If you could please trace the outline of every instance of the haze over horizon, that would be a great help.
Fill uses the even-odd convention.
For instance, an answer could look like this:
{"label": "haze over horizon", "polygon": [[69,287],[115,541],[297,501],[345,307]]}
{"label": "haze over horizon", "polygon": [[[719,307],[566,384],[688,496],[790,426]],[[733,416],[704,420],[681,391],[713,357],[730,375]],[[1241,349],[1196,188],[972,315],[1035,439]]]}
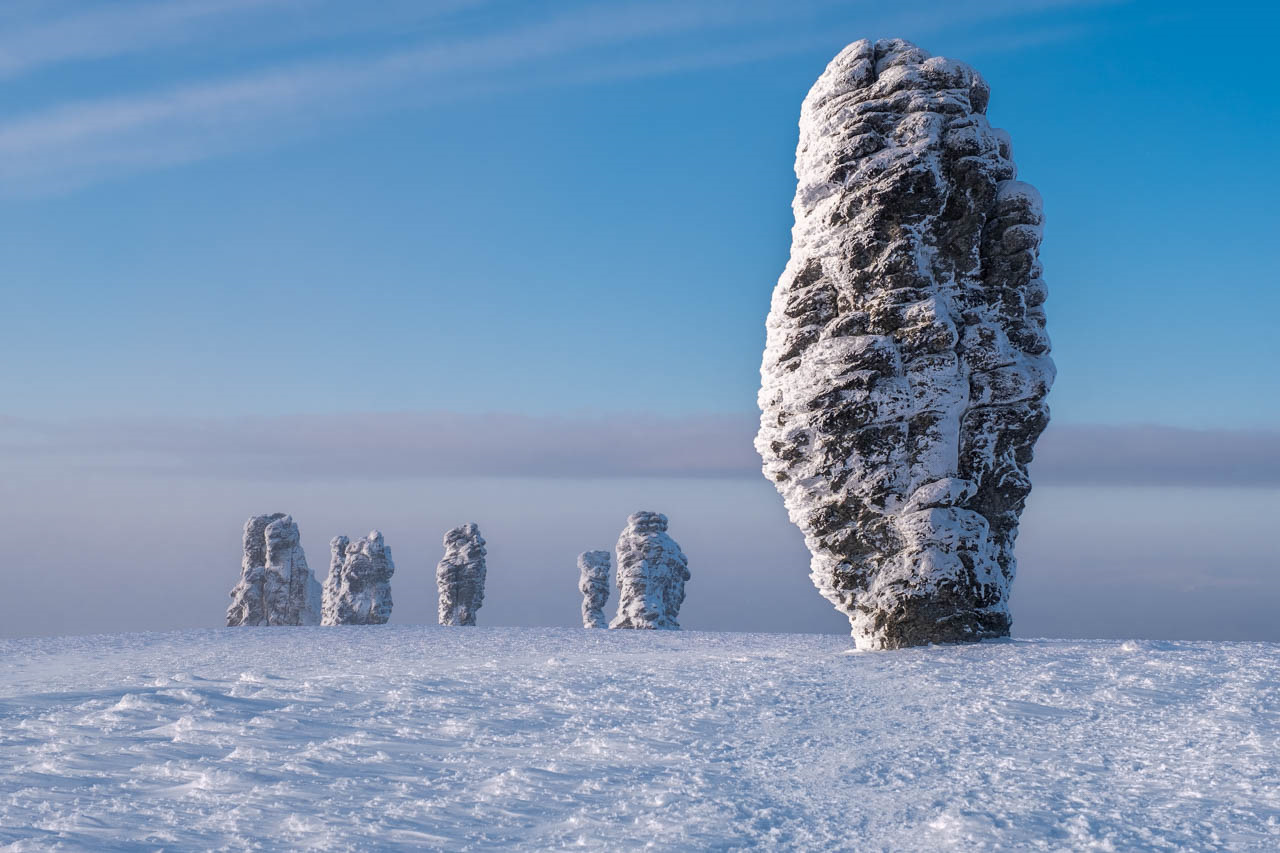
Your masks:
{"label": "haze over horizon", "polygon": [[137,0],[112,5],[13,3],[0,16],[0,274],[7,317],[0,436],[0,528],[12,544],[0,636],[217,626],[238,572],[240,526],[247,515],[284,510],[297,519],[312,569],[323,579],[329,537],[381,528],[396,556],[394,623],[434,621],[434,567],[446,528],[475,520],[489,542],[491,570],[481,625],[576,625],[576,553],[611,546],[631,510],[665,511],[693,571],[681,623],[693,630],[847,631],[847,625],[809,584],[806,552],[750,447],[769,293],[787,258],[797,117],[802,97],[833,54],[856,38],[898,36],[976,67],[991,85],[990,120],[1011,131],[1021,174],[1044,195],[1048,326],[1059,372],[1021,534],[1012,603],[1015,635],[1280,640],[1280,551],[1269,528],[1280,507],[1280,398],[1275,377],[1280,286],[1264,248],[1274,241],[1280,174],[1273,151],[1280,114],[1268,87],[1277,12],[1252,5],[1059,0],[878,6],[809,0],[571,3],[548,8],[484,0],[387,3],[358,12],[331,0]]}

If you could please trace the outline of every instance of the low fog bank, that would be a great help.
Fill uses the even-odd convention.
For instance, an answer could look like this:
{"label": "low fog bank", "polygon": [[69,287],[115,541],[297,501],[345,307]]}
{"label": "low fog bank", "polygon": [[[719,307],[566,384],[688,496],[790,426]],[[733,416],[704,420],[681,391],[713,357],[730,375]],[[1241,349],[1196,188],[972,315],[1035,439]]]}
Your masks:
{"label": "low fog bank", "polygon": [[[489,576],[481,625],[568,626],[580,625],[577,556],[583,550],[612,549],[629,512],[645,508],[668,514],[671,533],[688,556],[692,575],[680,623],[688,630],[845,633],[848,625],[815,591],[807,578],[807,553],[772,487],[761,478],[389,478],[292,481],[238,477],[204,478],[39,465],[20,466],[0,485],[10,550],[6,571],[7,593],[0,607],[0,635],[13,636],[156,630],[219,625],[239,572],[241,525],[250,514],[283,511],[297,519],[309,562],[322,580],[327,568],[329,538],[380,529],[396,556],[393,625],[436,622],[435,570],[445,529],[471,520],[480,524],[488,541]],[[1280,510],[1280,489],[1038,486],[1029,501],[1018,545],[1020,567],[1012,598],[1015,636],[1280,640],[1280,561],[1271,527]]]}

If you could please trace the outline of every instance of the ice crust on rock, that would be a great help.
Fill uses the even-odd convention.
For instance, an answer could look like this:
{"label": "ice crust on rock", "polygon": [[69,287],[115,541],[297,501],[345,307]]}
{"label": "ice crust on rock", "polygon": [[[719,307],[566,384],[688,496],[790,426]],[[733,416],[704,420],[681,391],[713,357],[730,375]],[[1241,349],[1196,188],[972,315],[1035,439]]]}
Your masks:
{"label": "ice crust on rock", "polygon": [[690,578],[687,559],[677,544],[667,533],[668,519],[662,513],[639,511],[629,517],[616,545],[617,579],[619,590],[618,610],[610,628],[657,629],[679,630],[678,614],[685,597],[685,584]]}
{"label": "ice crust on rock", "polygon": [[445,553],[437,567],[438,605],[438,620],[440,625],[457,626],[475,626],[476,613],[483,603],[486,574],[486,552],[485,543],[476,524],[468,523],[449,530],[443,538]]}
{"label": "ice crust on rock", "polygon": [[1054,377],[1043,307],[1046,291],[1038,256],[1043,219],[1039,194],[1016,178],[1009,137],[984,117],[990,89],[978,73],[964,63],[930,55],[905,40],[862,41],[847,46],[823,72],[801,106],[792,254],[773,294],[763,364],[757,449],[811,553],[811,576],[819,591],[847,616],[858,648],[889,648],[1008,635],[1011,621],[1007,605],[1018,520],[1031,486],[1027,468],[1050,413],[1044,401]]}
{"label": "ice crust on rock", "polygon": [[583,627],[588,628],[604,628],[609,625],[604,613],[609,593],[609,576],[611,556],[607,550],[584,551],[578,558],[578,567],[580,572],[579,589],[583,596],[582,609]]}
{"label": "ice crust on rock", "polygon": [[339,536],[331,540],[330,571],[324,586],[322,624],[327,626],[383,624],[389,620],[393,604],[390,582],[395,569],[391,549],[386,546],[382,534],[374,529],[367,536],[352,543],[347,536]]}
{"label": "ice crust on rock", "polygon": [[281,513],[249,517],[244,526],[242,569],[240,580],[231,591],[232,602],[227,611],[227,626],[300,625],[316,625],[320,622],[321,589],[308,567],[300,541],[297,525],[289,515]]}

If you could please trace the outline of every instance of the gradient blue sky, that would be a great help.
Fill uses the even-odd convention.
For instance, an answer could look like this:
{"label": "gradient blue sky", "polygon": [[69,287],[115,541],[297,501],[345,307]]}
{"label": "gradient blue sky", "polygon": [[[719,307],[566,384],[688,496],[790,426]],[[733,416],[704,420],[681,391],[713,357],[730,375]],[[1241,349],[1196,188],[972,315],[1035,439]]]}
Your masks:
{"label": "gradient blue sky", "polygon": [[[854,38],[900,36],[977,66],[993,87],[989,118],[1010,132],[1022,176],[1045,196],[1049,326],[1059,367],[1042,489],[1029,508],[1018,591],[1061,585],[1024,605],[1037,634],[1184,636],[1196,603],[1210,582],[1226,613],[1196,632],[1280,639],[1261,609],[1280,602],[1277,545],[1241,526],[1258,507],[1275,507],[1280,480],[1276,244],[1280,113],[1274,91],[1277,13],[1270,4],[1053,0],[884,4],[811,0],[526,3],[461,0],[359,4],[326,0],[179,0],[104,4],[15,0],[0,9],[0,286],[3,294],[0,525],[10,543],[39,531],[60,545],[11,563],[30,599],[73,588],[84,600],[54,624],[24,603],[4,604],[0,633],[214,624],[236,570],[237,527],[247,514],[282,509],[297,516],[319,574],[328,536],[381,524],[407,578],[428,574],[444,526],[492,517],[526,548],[527,608],[491,592],[489,614],[513,624],[572,622],[534,593],[581,549],[607,546],[630,508],[679,506],[707,571],[758,579],[752,604],[704,618],[702,628],[841,629],[811,589],[777,498],[753,470],[749,441],[768,297],[788,252],[799,100],[830,57]],[[1134,524],[1107,530],[1117,564],[1048,547],[1100,526],[1099,507],[1134,506]],[[1107,618],[1073,619],[1050,606],[1063,589],[1099,595],[1107,583],[1131,589]],[[1178,577],[1150,622],[1128,622],[1148,580]],[[527,502],[550,503],[567,532],[594,524],[591,542],[548,536]],[[129,610],[128,594],[154,584],[172,607]],[[769,611],[781,599],[796,601],[793,619]],[[114,595],[120,618],[103,618],[101,601]],[[429,589],[408,612],[429,618]],[[1253,611],[1231,611],[1243,585]],[[199,572],[198,590],[174,578]]]}

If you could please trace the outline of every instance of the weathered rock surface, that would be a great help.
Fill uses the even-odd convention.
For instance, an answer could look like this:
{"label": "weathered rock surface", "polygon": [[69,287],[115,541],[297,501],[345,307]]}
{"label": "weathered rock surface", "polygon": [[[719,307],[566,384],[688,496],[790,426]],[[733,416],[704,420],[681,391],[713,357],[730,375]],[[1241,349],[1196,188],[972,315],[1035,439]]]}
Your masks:
{"label": "weathered rock surface", "polygon": [[454,626],[475,626],[476,613],[483,603],[486,576],[485,541],[481,536],[477,525],[469,523],[451,529],[445,535],[443,541],[445,552],[437,567],[437,583],[439,595],[438,610],[439,624]]}
{"label": "weathered rock surface", "polygon": [[250,517],[244,527],[242,569],[241,578],[231,592],[232,603],[227,610],[227,626],[292,625],[317,625],[320,620],[321,591],[307,564],[296,524],[289,515],[281,513]]}
{"label": "weathered rock surface", "polygon": [[374,529],[365,537],[352,543],[347,536],[339,536],[331,540],[330,571],[324,586],[322,624],[329,626],[383,624],[389,620],[393,604],[390,582],[395,569],[391,549],[386,546],[382,534]]}
{"label": "weathered rock surface", "polygon": [[608,551],[585,551],[578,557],[578,567],[580,572],[579,589],[583,596],[582,609],[583,627],[588,628],[606,628],[608,623],[603,611],[609,595],[609,575],[611,556]]}
{"label": "weathered rock surface", "polygon": [[759,399],[763,417],[755,445],[811,553],[811,577],[821,593],[847,615],[858,648],[889,648],[1008,635],[1011,621],[1007,606],[1018,521],[1031,485],[1027,470],[1036,440],[1049,420],[1045,399],[1054,376],[1043,308],[1046,292],[1038,256],[1043,221],[1039,193],[1016,178],[1009,137],[984,117],[990,89],[977,72],[960,62],[932,56],[903,40],[852,43],[832,61],[803,102],[796,167],[792,256],[773,293]]}
{"label": "weathered rock surface", "polygon": [[687,559],[673,539],[667,534],[668,518],[660,513],[642,511],[630,515],[616,545],[619,600],[617,613],[610,628],[661,629],[679,630],[678,614],[685,597],[685,583],[690,577]]}

